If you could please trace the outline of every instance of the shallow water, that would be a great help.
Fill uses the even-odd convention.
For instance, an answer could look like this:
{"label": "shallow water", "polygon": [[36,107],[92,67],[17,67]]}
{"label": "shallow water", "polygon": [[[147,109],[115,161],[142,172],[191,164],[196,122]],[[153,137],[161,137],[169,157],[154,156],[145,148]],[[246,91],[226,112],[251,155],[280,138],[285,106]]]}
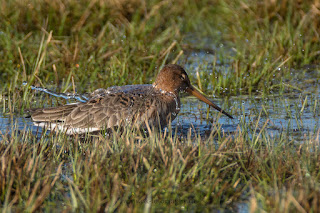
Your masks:
{"label": "shallow water", "polygon": [[[199,134],[203,137],[209,136],[212,130],[228,134],[236,133],[239,125],[242,131],[247,130],[250,135],[254,129],[258,133],[263,129],[267,132],[270,137],[276,137],[282,134],[286,135],[288,139],[302,144],[310,136],[319,136],[320,122],[320,110],[319,106],[320,102],[319,95],[309,95],[291,94],[286,96],[270,96],[263,98],[256,96],[250,97],[246,96],[232,97],[224,103],[219,99],[211,99],[215,103],[233,115],[235,119],[230,119],[226,116],[221,114],[204,103],[193,97],[184,97],[181,101],[182,105],[181,110],[177,118],[172,122],[172,126],[180,136],[186,136],[191,133],[192,136]],[[39,128],[33,125],[31,119],[16,115],[6,116],[0,115],[0,129],[2,134],[7,133],[11,134],[15,130],[31,130],[33,134],[39,134]],[[304,101],[308,104],[303,105]],[[227,105],[232,107],[226,107]]]}
{"label": "shallow water", "polygon": [[0,114],[0,129],[1,133],[0,135],[0,139],[2,139],[2,136],[8,134],[10,135],[15,134],[18,132],[25,131],[32,131],[32,132],[34,135],[39,134],[39,130],[37,127],[33,126],[33,122],[29,119],[21,116],[22,117],[20,117],[16,115],[12,115],[6,116],[1,113]]}
{"label": "shallow water", "polygon": [[[230,119],[223,115],[221,115],[216,111],[210,108],[208,120],[206,117],[208,108],[206,104],[199,101],[195,98],[187,98],[182,100],[183,106],[179,115],[175,121],[173,121],[173,126],[185,135],[192,129],[193,134],[199,133],[203,136],[210,134],[210,132],[216,128],[220,128],[220,132],[231,133],[235,133],[239,125],[242,131],[247,129],[249,134],[257,126],[256,133],[259,133],[261,129],[265,129],[270,137],[277,137],[282,134],[284,134],[291,140],[302,143],[306,138],[306,136],[319,136],[320,122],[320,112],[319,107],[312,105],[305,106],[301,114],[302,104],[300,103],[306,99],[302,96],[280,97],[272,96],[264,98],[256,97],[238,96],[240,97],[231,97],[229,100],[230,109],[224,109],[230,112],[234,117],[234,119]],[[311,97],[307,97],[307,102],[312,103]],[[214,102],[221,106],[221,101],[217,100]],[[317,106],[319,103],[319,97],[317,97]],[[246,123],[248,127],[245,127],[244,123]]]}

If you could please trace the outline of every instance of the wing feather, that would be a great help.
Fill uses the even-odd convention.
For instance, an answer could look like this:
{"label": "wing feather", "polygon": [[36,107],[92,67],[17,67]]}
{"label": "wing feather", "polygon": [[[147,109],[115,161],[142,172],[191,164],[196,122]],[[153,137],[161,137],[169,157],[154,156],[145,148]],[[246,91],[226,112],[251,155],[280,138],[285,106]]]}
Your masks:
{"label": "wing feather", "polygon": [[69,115],[77,106],[78,105],[73,104],[71,105],[66,105],[58,107],[47,108],[37,109],[30,109],[32,120],[36,122],[47,122],[60,121],[64,121],[65,117]]}
{"label": "wing feather", "polygon": [[[95,130],[103,128],[110,128],[121,125],[127,125],[133,123],[138,126],[144,124],[144,120],[154,123],[155,116],[154,115],[155,111],[160,110],[155,106],[157,97],[151,96],[145,91],[139,92],[130,92],[112,91],[104,94],[100,93],[84,103],[79,103],[75,104],[43,109],[38,109],[33,111],[31,116],[34,121],[41,122],[49,122],[62,121],[65,128],[71,128],[80,130],[83,132],[85,128],[90,128]],[[149,87],[145,87],[141,90],[153,88],[151,86]]]}

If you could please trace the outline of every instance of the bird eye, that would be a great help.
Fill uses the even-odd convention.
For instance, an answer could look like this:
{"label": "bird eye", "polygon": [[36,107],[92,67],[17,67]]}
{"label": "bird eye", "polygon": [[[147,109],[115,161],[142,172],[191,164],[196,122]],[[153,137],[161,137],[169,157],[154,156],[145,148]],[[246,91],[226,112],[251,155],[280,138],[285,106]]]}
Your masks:
{"label": "bird eye", "polygon": [[185,76],[186,78],[185,74],[181,74],[180,78],[181,80],[185,80]]}

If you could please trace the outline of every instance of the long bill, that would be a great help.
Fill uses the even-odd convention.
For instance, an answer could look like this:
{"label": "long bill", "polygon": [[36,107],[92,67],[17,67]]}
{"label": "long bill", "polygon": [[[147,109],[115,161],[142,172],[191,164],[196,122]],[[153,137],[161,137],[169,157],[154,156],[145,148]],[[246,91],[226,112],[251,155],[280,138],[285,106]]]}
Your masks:
{"label": "long bill", "polygon": [[224,114],[230,118],[233,119],[233,117],[229,114],[223,110],[218,106],[212,102],[198,91],[192,86],[189,87],[185,90],[190,94],[196,97],[200,100],[212,107],[218,111]]}

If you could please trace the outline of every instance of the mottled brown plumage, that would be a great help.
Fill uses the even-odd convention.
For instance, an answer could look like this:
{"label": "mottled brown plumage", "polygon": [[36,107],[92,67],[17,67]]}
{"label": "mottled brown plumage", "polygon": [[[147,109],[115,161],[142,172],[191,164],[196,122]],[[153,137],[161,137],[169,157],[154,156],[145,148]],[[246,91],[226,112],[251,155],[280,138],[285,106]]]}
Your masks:
{"label": "mottled brown plumage", "polygon": [[56,107],[31,110],[31,114],[32,120],[41,126],[46,126],[53,129],[65,130],[67,134],[91,132],[116,127],[122,127],[127,125],[145,128],[146,122],[151,126],[159,126],[164,127],[171,120],[175,119],[180,110],[180,105],[179,92],[186,91],[228,116],[232,119],[232,116],[222,110],[200,93],[192,86],[185,70],[180,65],[167,65],[160,71],[153,85],[137,85],[117,86],[106,89],[99,89],[90,94],[90,100],[84,103],[78,103]]}

